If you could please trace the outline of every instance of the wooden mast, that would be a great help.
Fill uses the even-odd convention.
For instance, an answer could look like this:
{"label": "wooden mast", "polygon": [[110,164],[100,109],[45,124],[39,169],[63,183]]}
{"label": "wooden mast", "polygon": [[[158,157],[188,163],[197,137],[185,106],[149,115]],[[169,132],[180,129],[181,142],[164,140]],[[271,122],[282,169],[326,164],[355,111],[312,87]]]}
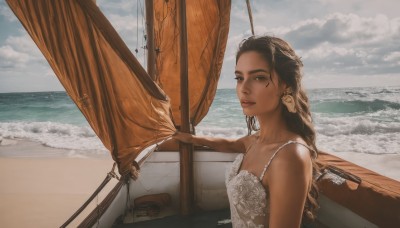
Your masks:
{"label": "wooden mast", "polygon": [[[180,0],[179,8],[179,15],[180,21],[179,21],[181,33],[180,34],[180,78],[181,100],[181,125],[180,132],[190,133],[190,128],[188,83],[188,50],[187,39],[186,16],[186,5],[185,0]],[[182,215],[190,215],[193,211],[194,194],[193,173],[193,144],[180,143],[180,211]]]}
{"label": "wooden mast", "polygon": [[248,0],[246,0],[247,7],[248,11],[249,17],[251,28],[252,33],[253,37],[255,35],[253,23],[252,11],[251,10],[250,1]]}
{"label": "wooden mast", "polygon": [[148,52],[147,71],[150,77],[154,80],[156,80],[155,70],[156,68],[155,61],[155,57],[154,26],[154,4],[153,0],[147,0],[145,1],[146,11],[146,28],[147,32],[146,43]]}

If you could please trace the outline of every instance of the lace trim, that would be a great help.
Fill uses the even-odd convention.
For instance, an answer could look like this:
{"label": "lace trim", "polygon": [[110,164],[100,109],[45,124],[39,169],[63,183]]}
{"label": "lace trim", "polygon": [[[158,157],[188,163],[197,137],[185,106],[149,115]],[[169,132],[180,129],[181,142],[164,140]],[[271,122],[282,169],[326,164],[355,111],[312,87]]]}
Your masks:
{"label": "lace trim", "polygon": [[227,191],[229,199],[231,212],[231,219],[233,227],[236,228],[249,227],[264,228],[264,224],[267,220],[266,217],[270,212],[268,197],[269,199],[269,193],[263,186],[261,182],[270,164],[279,151],[286,145],[296,143],[304,146],[311,150],[313,150],[300,142],[292,141],[288,141],[277,149],[271,157],[267,164],[264,167],[263,171],[259,177],[246,170],[239,170],[244,158],[244,154],[239,154],[233,163],[231,168],[227,169],[225,182],[227,187]]}
{"label": "lace trim", "polygon": [[258,177],[246,170],[241,170],[238,174],[238,171],[243,160],[243,154],[239,154],[233,163],[231,169],[227,169],[226,182],[231,211],[231,218],[233,227],[253,227],[262,228],[264,227],[265,217],[269,212],[269,205],[267,199],[268,194],[259,180]]}

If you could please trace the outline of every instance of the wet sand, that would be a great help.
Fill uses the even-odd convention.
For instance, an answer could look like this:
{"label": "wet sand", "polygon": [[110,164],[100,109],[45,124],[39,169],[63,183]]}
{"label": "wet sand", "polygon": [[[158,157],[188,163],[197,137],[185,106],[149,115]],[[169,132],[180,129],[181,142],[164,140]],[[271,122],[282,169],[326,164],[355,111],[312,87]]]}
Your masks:
{"label": "wet sand", "polygon": [[[62,158],[58,157],[52,158],[20,158],[0,157],[0,227],[60,227],[89,197],[103,180],[111,169],[113,162],[110,158]],[[0,154],[16,151],[22,149],[26,150],[28,145],[32,151],[37,150],[47,150],[49,149],[37,143],[33,145],[29,142],[18,141],[10,145],[0,145]],[[96,197],[94,202],[89,205],[87,210],[73,223],[68,227],[76,227],[79,223],[96,205]],[[114,186],[116,181],[112,180],[106,187],[105,191],[100,194],[98,202],[105,196],[106,192]],[[49,148],[55,152],[70,153],[67,151]]]}

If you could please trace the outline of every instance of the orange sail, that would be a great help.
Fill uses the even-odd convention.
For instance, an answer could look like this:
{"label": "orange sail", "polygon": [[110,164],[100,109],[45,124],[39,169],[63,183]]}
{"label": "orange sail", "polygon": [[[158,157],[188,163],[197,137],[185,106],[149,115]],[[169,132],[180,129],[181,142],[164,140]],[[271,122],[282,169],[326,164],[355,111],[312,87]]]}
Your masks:
{"label": "orange sail", "polygon": [[[186,2],[186,13],[188,53],[188,64],[190,116],[190,122],[195,126],[202,120],[207,113],[215,95],[222,65],[229,29],[231,0],[192,0]],[[157,49],[156,64],[156,79],[160,86],[168,95],[171,99],[171,104],[174,122],[177,126],[181,126],[180,99],[180,81],[179,77],[180,73],[179,44],[180,29],[178,21],[179,13],[179,5],[176,0],[159,0],[154,2],[154,23],[155,45]]]}
{"label": "orange sail", "polygon": [[[179,58],[179,30],[177,21],[178,3],[174,0],[164,1],[158,0],[154,2],[154,23],[155,45],[157,49],[156,60],[156,81],[152,80],[93,1],[77,0],[62,1],[46,0],[7,0],[8,4],[39,48],[69,95],[76,104],[117,163],[121,174],[127,173],[137,156],[144,148],[168,138],[175,130],[174,124],[180,127]],[[186,3],[187,17],[189,63],[190,121],[195,126],[206,115],[214,97],[221,69],[229,29],[230,0],[211,0],[197,1],[193,0]]]}
{"label": "orange sail", "polygon": [[92,1],[83,1],[25,0],[21,1],[7,0],[10,7],[14,12],[39,48],[52,68],[68,94],[76,104],[107,149],[111,151],[113,158],[117,163],[121,174],[126,173],[139,153],[145,148],[172,135],[175,129],[170,117],[170,105],[165,94],[150,78],[108,21]]}

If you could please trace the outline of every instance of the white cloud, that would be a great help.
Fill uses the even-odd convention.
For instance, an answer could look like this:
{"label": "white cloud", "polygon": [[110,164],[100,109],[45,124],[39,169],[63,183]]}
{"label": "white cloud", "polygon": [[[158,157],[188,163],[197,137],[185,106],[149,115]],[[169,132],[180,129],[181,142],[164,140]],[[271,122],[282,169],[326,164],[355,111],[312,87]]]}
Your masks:
{"label": "white cloud", "polygon": [[11,36],[6,39],[3,46],[0,46],[0,68],[14,69],[23,68],[28,65],[37,64],[44,64],[44,58],[41,54],[37,47],[28,35],[25,34],[20,36]]}
{"label": "white cloud", "polygon": [[26,53],[19,52],[12,48],[11,46],[7,45],[5,46],[0,47],[0,58],[2,63],[1,65],[2,67],[6,67],[8,68],[13,65],[21,67],[21,64],[24,64],[28,62],[30,58],[28,54]]}
{"label": "white cloud", "polygon": [[383,15],[377,15],[373,17],[364,17],[354,14],[347,14],[335,13],[323,18],[302,21],[285,30],[280,27],[280,31],[286,31],[280,35],[289,40],[302,56],[308,71],[319,71],[324,70],[341,74],[347,74],[352,73],[356,75],[375,74],[380,74],[400,72],[400,66],[399,61],[391,61],[398,56],[390,53],[396,53],[400,51],[400,40],[396,38],[400,36],[400,22],[399,18],[390,19]]}
{"label": "white cloud", "polygon": [[[303,0],[293,1],[285,0],[266,2],[262,0],[253,0],[252,5],[253,15],[256,34],[267,34],[282,37],[290,42],[302,57],[305,64],[305,78],[311,78],[317,75],[320,85],[334,86],[337,78],[349,78],[350,83],[357,83],[357,77],[378,78],[385,79],[383,75],[392,75],[388,80],[391,84],[396,81],[394,76],[400,72],[400,18],[397,13],[400,3],[396,0],[385,0],[385,4],[378,0]],[[19,35],[27,32],[18,33],[17,29],[21,29],[10,9],[3,1],[0,5],[0,13],[3,25],[13,20],[10,26],[2,28],[3,33],[0,42],[0,67],[1,81],[5,70],[13,69],[11,76],[19,73],[35,80],[36,75],[45,76],[53,75],[42,55],[28,35]],[[109,1],[105,0],[97,0],[97,4],[121,36],[133,53],[136,47],[140,52],[143,42],[143,28],[142,19],[145,0],[140,0],[139,12],[136,5],[138,1],[126,0]],[[239,42],[250,35],[250,26],[245,1],[232,1],[231,22],[230,34],[225,55],[225,59],[220,82],[220,87],[230,87],[234,86],[233,73],[235,55]],[[144,62],[143,53],[139,53],[139,61]],[[139,35],[139,43],[135,40]],[[326,80],[331,76],[333,80]]]}
{"label": "white cloud", "polygon": [[383,60],[390,62],[391,61],[399,61],[400,59],[400,51],[396,51],[391,53],[390,53],[383,58]]}
{"label": "white cloud", "polygon": [[[134,1],[128,0],[120,0],[112,1],[98,0],[97,3],[101,10],[121,37],[131,51],[133,53],[137,56],[138,60],[142,63],[144,62],[143,57],[144,53],[143,48],[146,42],[144,37],[146,32],[145,29],[145,0]],[[139,52],[138,54],[134,53],[136,48]]]}
{"label": "white cloud", "polygon": [[316,0],[317,3],[324,11],[329,10],[333,12],[337,11],[345,13],[355,12],[359,15],[365,16],[373,14],[384,14],[390,17],[398,17],[399,1],[397,0],[387,0],[383,1],[379,0]]}
{"label": "white cloud", "polygon": [[[268,29],[264,26],[256,26],[257,34],[266,34],[279,36],[289,41],[303,58],[307,72],[320,72],[322,71],[340,74],[346,74],[353,73],[357,75],[372,74],[379,74],[400,72],[400,65],[397,59],[397,54],[400,50],[400,18],[389,19],[386,15],[378,15],[370,17],[364,17],[354,14],[333,13],[321,18],[312,18],[300,21],[290,26],[286,27],[282,26]],[[228,46],[237,47],[238,43],[244,38],[250,35],[248,30],[244,33],[235,35],[229,39]],[[236,50],[236,48],[227,49],[226,58],[227,61],[233,61]]]}
{"label": "white cloud", "polygon": [[17,19],[14,15],[10,8],[9,8],[7,4],[3,4],[1,5],[0,6],[0,15],[4,17],[9,21],[11,22],[16,21],[17,21]]}
{"label": "white cloud", "polygon": [[36,59],[41,55],[41,54],[36,45],[28,34],[24,31],[21,31],[22,35],[16,36],[9,36],[4,43],[12,46],[19,51],[29,53],[30,57]]}
{"label": "white cloud", "polygon": [[115,0],[111,1],[105,0],[97,0],[97,2],[96,4],[103,10],[101,11],[110,12],[119,12],[132,14],[132,12],[136,12],[136,7],[138,2],[140,2],[140,4],[144,9],[144,2],[145,0],[134,1],[130,0]]}
{"label": "white cloud", "polygon": [[119,32],[129,32],[132,34],[136,33],[136,29],[138,28],[143,29],[143,27],[141,25],[137,26],[136,19],[133,15],[126,15],[110,14],[108,17],[108,18],[113,25],[114,28]]}
{"label": "white cloud", "polygon": [[377,15],[374,17],[364,17],[354,14],[349,14],[335,13],[323,18],[306,20],[295,24],[290,28],[285,30],[280,28],[281,34],[291,41],[297,49],[307,49],[315,47],[326,42],[333,44],[362,46],[363,45],[377,45],[386,40],[389,41],[390,37],[398,35],[400,31],[396,29],[399,25],[398,20],[400,18],[390,19],[383,15]]}

